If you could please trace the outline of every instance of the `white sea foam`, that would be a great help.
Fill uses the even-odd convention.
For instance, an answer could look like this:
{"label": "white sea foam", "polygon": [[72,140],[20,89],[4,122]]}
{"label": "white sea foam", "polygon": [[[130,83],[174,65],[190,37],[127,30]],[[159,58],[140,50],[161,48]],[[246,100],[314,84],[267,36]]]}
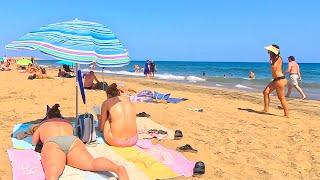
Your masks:
{"label": "white sea foam", "polygon": [[155,77],[159,79],[170,80],[179,80],[177,81],[181,80],[185,80],[185,77],[184,76],[180,76],[169,74],[156,74]]}
{"label": "white sea foam", "polygon": [[253,89],[253,88],[239,84],[238,84],[234,86],[237,88],[246,89]]}
{"label": "white sea foam", "polygon": [[214,84],[218,87],[222,87],[224,85],[218,84]]}
{"label": "white sea foam", "polygon": [[204,79],[199,77],[193,76],[187,76],[186,79],[187,80],[190,82],[196,82],[203,81],[207,81]]}
{"label": "white sea foam", "polygon": [[[181,81],[185,80],[191,82],[207,81],[204,79],[199,77],[193,76],[186,76],[188,77],[176,75],[170,74],[156,74],[155,77],[156,79],[169,80]],[[104,70],[103,73],[106,74],[114,74],[130,76],[136,76],[143,77],[144,75],[144,74],[139,72],[139,73],[124,71],[116,71]],[[100,70],[91,70],[97,73],[102,73],[102,71]],[[89,69],[85,69],[81,70],[84,72],[92,71]]]}

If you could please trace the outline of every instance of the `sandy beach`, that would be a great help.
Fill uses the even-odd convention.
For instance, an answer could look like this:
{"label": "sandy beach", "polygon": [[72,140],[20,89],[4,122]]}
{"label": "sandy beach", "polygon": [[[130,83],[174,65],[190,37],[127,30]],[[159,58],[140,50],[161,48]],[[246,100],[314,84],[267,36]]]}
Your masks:
{"label": "sandy beach", "polygon": [[[144,111],[151,114],[151,119],[173,130],[181,129],[185,137],[180,141],[167,140],[159,142],[167,147],[174,149],[185,144],[189,144],[199,151],[195,154],[184,153],[189,159],[197,161],[204,161],[206,165],[206,172],[201,179],[320,179],[320,101],[308,100],[289,99],[290,118],[284,118],[282,110],[277,108],[280,103],[275,96],[271,96],[271,103],[270,114],[264,114],[259,111],[263,109],[262,94],[243,92],[232,90],[213,89],[169,82],[149,80],[143,78],[109,77],[104,78],[107,83],[118,82],[123,82],[126,86],[139,91],[146,89],[169,93],[174,97],[188,98],[188,100],[178,104],[148,103],[135,103],[137,113]],[[47,104],[52,105],[59,102],[64,117],[75,117],[75,79],[31,80],[27,80],[27,74],[13,71],[11,72],[0,72],[0,131],[2,139],[0,146],[0,179],[7,180],[12,178],[11,166],[7,155],[6,150],[12,147],[10,135],[15,124],[31,121],[44,117]],[[100,105],[106,98],[105,91],[87,91],[87,105],[80,104],[80,112],[90,111],[94,105]],[[202,108],[204,112],[193,112],[188,108]],[[49,71],[49,74],[53,76],[56,72]]]}

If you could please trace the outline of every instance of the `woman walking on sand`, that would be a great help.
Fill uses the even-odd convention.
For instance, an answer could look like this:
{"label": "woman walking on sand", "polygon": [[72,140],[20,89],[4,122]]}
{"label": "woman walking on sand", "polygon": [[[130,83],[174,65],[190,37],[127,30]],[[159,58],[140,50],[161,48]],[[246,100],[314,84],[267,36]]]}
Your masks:
{"label": "woman walking on sand", "polygon": [[288,105],[285,98],[285,87],[287,83],[287,81],[282,71],[282,63],[283,63],[282,59],[280,55],[280,47],[274,44],[269,46],[265,47],[268,51],[270,61],[273,80],[267,86],[264,90],[263,92],[264,98],[264,112],[268,112],[269,111],[270,97],[270,93],[274,90],[276,90],[278,98],[280,101],[284,110],[284,116],[288,117],[289,116],[288,109]]}
{"label": "woman walking on sand", "polygon": [[288,59],[289,63],[288,64],[288,68],[287,73],[291,74],[290,75],[290,81],[288,87],[288,89],[286,97],[290,97],[291,91],[294,86],[301,95],[303,100],[304,98],[305,100],[306,96],[303,91],[299,85],[298,81],[301,81],[301,76],[299,66],[297,62],[295,61],[295,57],[293,56],[289,56]]}

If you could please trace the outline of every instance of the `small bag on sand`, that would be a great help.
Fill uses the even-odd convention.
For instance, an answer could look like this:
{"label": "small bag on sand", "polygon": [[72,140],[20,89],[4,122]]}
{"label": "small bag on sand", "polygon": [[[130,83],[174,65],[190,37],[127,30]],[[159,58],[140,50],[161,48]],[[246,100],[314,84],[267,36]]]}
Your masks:
{"label": "small bag on sand", "polygon": [[100,82],[97,84],[97,88],[100,90],[106,90],[108,88],[108,84],[105,82]]}
{"label": "small bag on sand", "polygon": [[83,142],[88,144],[97,140],[96,129],[95,131],[93,115],[87,113],[85,114],[80,115],[76,121],[75,128],[75,135],[79,137],[82,141]]}

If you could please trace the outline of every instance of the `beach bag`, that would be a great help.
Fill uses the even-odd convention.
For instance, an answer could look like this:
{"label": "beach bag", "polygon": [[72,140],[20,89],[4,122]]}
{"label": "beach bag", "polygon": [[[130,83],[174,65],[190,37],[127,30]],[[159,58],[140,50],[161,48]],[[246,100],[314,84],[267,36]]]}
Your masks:
{"label": "beach bag", "polygon": [[106,90],[108,88],[108,84],[105,82],[101,82],[97,83],[97,88],[101,90]]}
{"label": "beach bag", "polygon": [[85,114],[80,115],[76,121],[75,128],[75,135],[79,137],[80,141],[81,139],[83,143],[87,143],[88,144],[97,140],[96,130],[95,129],[93,115],[87,113]]}

